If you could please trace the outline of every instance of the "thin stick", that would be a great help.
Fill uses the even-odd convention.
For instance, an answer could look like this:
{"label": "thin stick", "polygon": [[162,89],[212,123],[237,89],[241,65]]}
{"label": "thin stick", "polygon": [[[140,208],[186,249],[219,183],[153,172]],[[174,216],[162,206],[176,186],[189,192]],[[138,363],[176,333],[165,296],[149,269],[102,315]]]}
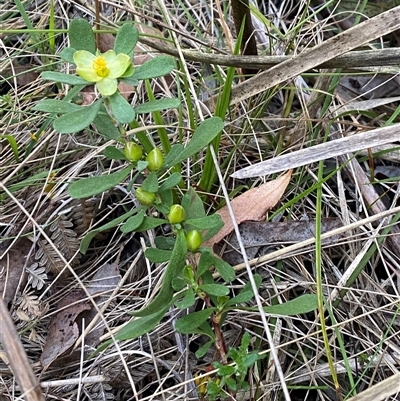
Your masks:
{"label": "thin stick", "polygon": [[2,297],[0,297],[0,341],[5,351],[12,370],[20,386],[24,396],[27,401],[45,401],[45,400],[38,381],[32,369],[31,365],[14,324],[10,315],[7,307]]}

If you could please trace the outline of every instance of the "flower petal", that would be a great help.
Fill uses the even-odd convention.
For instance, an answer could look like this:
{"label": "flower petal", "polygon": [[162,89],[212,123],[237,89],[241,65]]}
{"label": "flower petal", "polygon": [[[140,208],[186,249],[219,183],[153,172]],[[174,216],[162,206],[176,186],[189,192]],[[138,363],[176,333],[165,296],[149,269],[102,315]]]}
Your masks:
{"label": "flower petal", "polygon": [[90,82],[96,82],[102,79],[102,78],[98,76],[93,68],[93,63],[96,58],[96,56],[89,52],[84,50],[80,50],[75,52],[73,56],[74,62],[77,66],[77,74],[86,80]]}
{"label": "flower petal", "polygon": [[117,83],[118,85],[117,79],[109,78],[103,78],[102,80],[96,83],[96,87],[97,87],[101,95],[106,96],[110,96],[114,94],[117,90]]}
{"label": "flower petal", "polygon": [[108,77],[111,78],[117,78],[123,75],[128,68],[131,63],[131,59],[130,58],[127,54],[121,53],[117,55],[112,59],[106,61],[110,72]]}
{"label": "flower petal", "polygon": [[94,70],[93,68],[79,68],[79,66],[76,70],[77,74],[87,81],[90,82],[98,82],[102,80],[103,78],[98,75],[97,74]]}
{"label": "flower petal", "polygon": [[95,55],[85,50],[79,50],[74,53],[73,58],[75,64],[80,68],[92,68],[93,61],[97,58],[96,57]]}

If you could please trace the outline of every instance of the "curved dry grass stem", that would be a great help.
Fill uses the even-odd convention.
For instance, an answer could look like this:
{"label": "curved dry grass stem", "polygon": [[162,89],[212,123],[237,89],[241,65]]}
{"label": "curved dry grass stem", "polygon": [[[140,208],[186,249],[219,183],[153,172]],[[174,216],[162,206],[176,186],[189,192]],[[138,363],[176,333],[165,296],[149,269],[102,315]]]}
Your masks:
{"label": "curved dry grass stem", "polygon": [[[335,10],[346,2],[336,2],[334,7],[306,8],[307,1],[260,1],[252,16],[257,32],[259,58],[230,55],[236,40],[228,2],[181,0],[136,1],[104,0],[100,2],[101,27],[113,29],[133,19],[142,33],[138,50],[144,58],[167,53],[180,60],[171,76],[150,83],[156,98],[178,96],[182,99],[182,109],[162,112],[163,126],[157,125],[151,113],[138,116],[139,125],[156,144],[158,130],[165,130],[171,143],[190,141],[192,129],[206,116],[204,101],[221,91],[227,67],[272,69],[246,81],[237,73],[234,79],[236,93],[226,117],[217,160],[223,177],[206,195],[196,186],[204,173],[204,151],[180,167],[187,187],[194,186],[206,201],[207,213],[213,213],[227,191],[230,197],[264,181],[260,174],[240,182],[230,177],[233,172],[267,159],[277,170],[297,166],[273,222],[287,228],[284,238],[257,230],[257,245],[243,244],[250,261],[243,264],[238,244],[226,237],[220,246],[231,258],[238,277],[229,286],[231,295],[236,296],[254,273],[263,277],[257,298],[263,306],[292,300],[315,291],[313,223],[317,214],[314,189],[317,181],[315,161],[325,159],[321,222],[333,221],[336,230],[325,229],[321,239],[334,239],[322,244],[323,294],[331,302],[336,323],[327,322],[327,331],[343,396],[357,400],[383,397],[395,400],[398,389],[400,321],[398,313],[400,258],[392,245],[399,235],[394,230],[385,236],[387,219],[400,212],[398,183],[400,161],[397,143],[398,104],[398,48],[391,47],[394,37],[384,37],[357,51],[337,55],[398,27],[399,7],[344,32],[343,26],[354,26],[354,15],[365,15],[364,10]],[[40,377],[48,398],[96,401],[109,399],[163,401],[205,399],[199,384],[215,378],[216,372],[209,369],[216,358],[212,349],[200,360],[193,355],[206,341],[202,335],[178,335],[173,328],[181,312],[174,307],[148,336],[117,343],[89,360],[88,355],[130,321],[129,311],[140,309],[159,289],[166,264],[152,264],[141,257],[147,246],[153,246],[159,235],[171,236],[167,226],[137,235],[123,234],[117,227],[95,237],[85,256],[64,256],[49,227],[75,231],[77,242],[90,230],[100,227],[136,206],[136,201],[128,186],[130,177],[112,191],[83,202],[71,199],[66,188],[77,179],[121,171],[125,163],[104,157],[106,146],[121,146],[100,136],[93,128],[72,136],[55,133],[47,116],[31,110],[44,97],[62,100],[69,89],[66,85],[56,87],[40,78],[40,71],[49,70],[74,73],[73,66],[61,63],[58,54],[67,44],[66,28],[73,17],[95,21],[95,9],[91,1],[77,0],[70,2],[55,0],[56,55],[48,54],[50,2],[23,1],[26,14],[37,31],[33,36],[21,32],[26,26],[14,1],[1,6],[0,59],[0,111],[0,289],[30,361],[34,377]],[[333,401],[335,397],[322,341],[318,316],[313,313],[265,319],[262,310],[245,310],[241,307],[229,312],[222,328],[228,347],[236,347],[244,330],[253,337],[252,348],[272,355],[264,332],[270,332],[281,367],[281,383],[274,367],[260,363],[248,372],[249,392],[238,392],[236,399],[271,401],[283,396],[285,385],[292,399]],[[59,357],[44,371],[39,359],[48,337],[51,319],[63,310],[58,304],[71,294],[81,291],[83,297],[73,304],[87,303],[93,306],[93,321],[85,317],[85,328],[75,342],[76,350]],[[96,273],[115,262],[119,253],[118,271],[122,280],[106,293],[90,297],[87,291]],[[42,250],[41,242],[62,268],[74,270],[62,283],[49,272],[31,267]],[[0,349],[0,395],[10,401],[22,395]],[[341,155],[372,144],[371,140],[382,143],[372,151],[376,181],[370,182],[368,152],[362,149],[355,156],[359,167],[346,170]],[[350,139],[328,142],[318,155],[317,151],[328,126]],[[147,100],[145,86],[138,85],[128,98],[133,106]],[[308,85],[309,102],[301,93],[293,78],[299,77]],[[294,219],[297,226],[304,222],[304,238],[289,227]],[[378,197],[386,208],[369,217]],[[365,266],[350,287],[345,285],[360,265]],[[344,339],[344,349],[339,347],[336,329]],[[17,158],[7,138],[16,140]],[[302,146],[314,155],[295,153]],[[133,139],[137,130],[126,133]],[[386,391],[375,384],[384,382]],[[54,224],[64,218],[67,224]],[[43,283],[41,290],[33,282]],[[374,31],[368,29],[378,21]]]}

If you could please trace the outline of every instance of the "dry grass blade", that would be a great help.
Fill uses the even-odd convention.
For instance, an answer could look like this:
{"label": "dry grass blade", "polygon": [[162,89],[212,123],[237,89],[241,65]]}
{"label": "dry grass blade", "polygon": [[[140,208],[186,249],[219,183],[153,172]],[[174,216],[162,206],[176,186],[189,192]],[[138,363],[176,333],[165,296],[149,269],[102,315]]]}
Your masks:
{"label": "dry grass blade", "polygon": [[[400,24],[400,6],[399,6],[361,23],[346,31],[325,41],[319,45],[307,50],[296,56],[236,86],[232,91],[231,104],[235,104],[251,97],[290,79],[306,71],[316,67],[334,58],[368,42],[382,36],[392,32],[399,28]],[[210,106],[214,103],[215,99],[209,99],[208,105]]]}
{"label": "dry grass blade", "polygon": [[45,399],[41,391],[39,383],[36,378],[17,331],[10,316],[6,305],[2,297],[0,297],[0,319],[1,323],[0,328],[0,337],[1,343],[7,353],[8,359],[16,378],[19,383],[27,401],[44,401]]}
{"label": "dry grass blade", "polygon": [[282,171],[288,169],[306,165],[315,162],[344,154],[361,150],[389,143],[395,140],[399,133],[400,125],[396,124],[391,126],[380,128],[338,139],[301,150],[258,163],[235,172],[231,177],[243,179],[244,178],[257,177]]}
{"label": "dry grass blade", "polygon": [[398,373],[382,381],[382,382],[377,384],[366,390],[354,397],[349,399],[348,401],[380,401],[395,394],[400,392],[400,374]]}

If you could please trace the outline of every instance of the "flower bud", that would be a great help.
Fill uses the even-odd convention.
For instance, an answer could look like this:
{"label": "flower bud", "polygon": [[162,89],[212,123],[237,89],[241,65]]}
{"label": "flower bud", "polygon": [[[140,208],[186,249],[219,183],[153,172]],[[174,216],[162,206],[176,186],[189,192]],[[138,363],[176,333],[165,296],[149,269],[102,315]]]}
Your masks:
{"label": "flower bud", "polygon": [[136,162],[140,160],[142,158],[143,154],[142,148],[137,144],[133,142],[127,142],[125,145],[124,150],[124,154],[128,161],[132,162]]}
{"label": "flower bud", "polygon": [[155,193],[149,192],[142,189],[144,188],[140,187],[136,189],[135,193],[136,197],[140,204],[145,205],[147,206],[152,204],[155,200],[156,196]]}
{"label": "flower bud", "polygon": [[197,250],[201,245],[203,240],[201,232],[198,230],[191,230],[193,231],[189,231],[186,235],[187,248],[191,251],[193,252]]}
{"label": "flower bud", "polygon": [[182,222],[185,218],[185,212],[184,208],[181,205],[175,204],[170,207],[170,211],[168,217],[169,222],[172,224],[177,224]]}
{"label": "flower bud", "polygon": [[147,163],[148,161],[148,165],[147,167],[149,171],[156,171],[160,169],[162,167],[164,160],[163,154],[159,148],[154,148],[153,150],[149,152],[146,158]]}

